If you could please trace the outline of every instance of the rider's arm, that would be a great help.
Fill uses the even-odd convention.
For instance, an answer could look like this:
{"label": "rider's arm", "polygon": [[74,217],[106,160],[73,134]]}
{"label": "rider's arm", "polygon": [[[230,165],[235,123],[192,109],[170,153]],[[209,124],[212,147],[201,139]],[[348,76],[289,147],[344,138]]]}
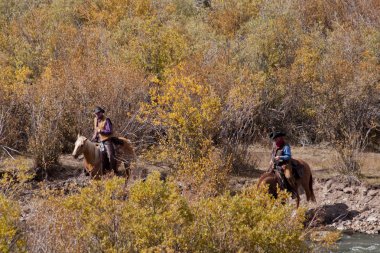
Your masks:
{"label": "rider's arm", "polygon": [[280,160],[287,161],[289,161],[291,158],[291,150],[289,145],[285,145],[283,149],[282,155],[280,156]]}
{"label": "rider's arm", "polygon": [[97,120],[95,117],[94,122],[94,130],[93,135],[91,139],[91,141],[97,141]]}

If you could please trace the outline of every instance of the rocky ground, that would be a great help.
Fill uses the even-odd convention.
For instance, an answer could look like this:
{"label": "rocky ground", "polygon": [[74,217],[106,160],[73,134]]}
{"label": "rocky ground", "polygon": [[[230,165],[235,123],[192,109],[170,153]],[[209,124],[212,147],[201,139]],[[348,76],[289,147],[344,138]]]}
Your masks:
{"label": "rocky ground", "polygon": [[[323,229],[337,229],[346,232],[358,232],[370,234],[380,234],[380,185],[368,185],[359,181],[354,178],[339,176],[334,176],[328,179],[318,178],[314,179],[314,191],[317,202],[313,203],[307,203],[305,195],[301,193],[301,205],[307,208],[307,226]],[[247,177],[236,177],[231,180],[231,188],[235,191],[239,191],[246,187],[255,183],[256,179]]]}
{"label": "rocky ground", "polygon": [[372,185],[367,185],[349,177],[336,176],[330,179],[317,179],[315,183],[315,191],[318,203],[314,203],[309,206],[308,215],[311,219],[310,226],[325,226],[335,228],[344,231],[361,232],[369,234],[380,234],[380,186]]}

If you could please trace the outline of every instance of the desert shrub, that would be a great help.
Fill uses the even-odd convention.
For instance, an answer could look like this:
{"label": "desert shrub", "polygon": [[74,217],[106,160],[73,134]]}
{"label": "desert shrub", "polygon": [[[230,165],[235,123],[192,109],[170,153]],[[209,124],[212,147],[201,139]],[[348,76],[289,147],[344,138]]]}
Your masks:
{"label": "desert shrub", "polygon": [[75,213],[62,206],[63,198],[56,193],[48,192],[42,193],[43,198],[34,198],[30,206],[33,210],[26,221],[28,229],[24,232],[27,240],[27,248],[29,252],[36,252],[40,251],[51,252],[85,252],[88,247],[87,242],[79,236],[82,229]]}
{"label": "desert shrub", "polygon": [[371,0],[367,1],[357,1],[348,2],[340,0],[333,2],[321,0],[315,0],[309,1],[306,5],[304,0],[299,1],[295,1],[299,7],[300,18],[306,30],[318,25],[325,30],[334,29],[334,22],[349,24],[351,26],[359,25],[358,24],[363,21],[370,24],[379,23],[378,14],[379,2]]}
{"label": "desert shrub", "polygon": [[5,195],[9,197],[18,197],[19,193],[27,189],[29,185],[25,184],[35,177],[34,164],[33,160],[29,158],[17,157],[15,159],[7,158],[1,160],[0,171],[0,192]]}
{"label": "desert shrub", "polygon": [[281,202],[287,197],[283,194],[279,199],[275,200],[262,191],[251,188],[241,195],[231,196],[228,194],[214,198],[206,199],[197,203],[194,208],[194,222],[190,228],[188,242],[192,251],[201,252],[302,252],[307,248],[304,242],[301,238],[303,226],[302,224],[303,216],[301,211],[292,217],[292,208],[288,205],[282,205]]}
{"label": "desert shrub", "polygon": [[[319,131],[323,133],[336,148],[342,160],[341,167],[341,171],[349,172],[351,174],[358,174],[360,166],[357,162],[357,153],[363,151],[367,144],[368,136],[377,126],[378,110],[376,104],[378,93],[377,85],[378,75],[378,65],[374,60],[370,47],[367,47],[363,40],[370,41],[373,35],[365,28],[356,30],[351,33],[340,29],[336,29],[331,36],[331,41],[328,41],[327,47],[328,49],[322,63],[324,82],[318,87],[319,99],[316,103]],[[342,40],[345,40],[346,46],[345,50],[339,50],[340,46]]]}
{"label": "desert shrub", "polygon": [[178,68],[167,73],[165,79],[155,84],[150,91],[150,97],[151,103],[147,103],[145,111],[153,116],[153,124],[160,125],[166,129],[168,140],[174,145],[188,145],[194,153],[199,152],[201,146],[204,139],[209,139],[214,135],[218,128],[217,122],[219,118],[220,106],[220,100],[207,85],[200,84],[190,77],[183,75],[180,68]]}
{"label": "desert shrub", "polygon": [[[161,182],[159,173],[154,173],[144,182],[139,182],[134,185],[126,197],[124,190],[124,182],[120,179],[113,179],[94,183],[89,187],[84,189],[78,194],[68,197],[52,198],[42,203],[29,224],[37,233],[30,233],[28,241],[32,244],[28,247],[46,247],[53,251],[71,252],[76,251],[86,252],[101,251],[111,252],[116,251],[138,252],[155,248],[165,248],[180,249],[180,243],[185,235],[181,231],[191,219],[191,214],[186,202],[179,194],[178,187],[172,182]],[[41,219],[46,220],[45,224],[40,223]]]}
{"label": "desert shrub", "polygon": [[[214,133],[213,140],[221,146],[240,144],[241,150],[221,147],[244,158],[247,143],[261,139],[272,128],[286,130],[296,143],[318,143],[339,135],[337,126],[330,128],[328,123],[332,114],[347,115],[351,107],[343,98],[355,93],[355,87],[362,93],[362,86],[378,86],[379,50],[379,5],[376,0],[362,1],[336,1],[312,0],[306,5],[304,0],[280,1],[255,1],[251,0],[215,1],[142,0],[132,1],[99,0],[93,1],[0,1],[0,68],[1,110],[0,124],[10,126],[0,131],[1,145],[35,153],[38,166],[45,167],[55,163],[60,152],[69,152],[78,131],[86,135],[91,135],[93,105],[104,106],[121,134],[133,136],[137,142],[144,135],[150,135],[147,147],[166,131],[163,124],[153,126],[150,121],[138,122],[135,117],[140,109],[140,102],[149,100],[149,78],[156,74],[163,84],[169,78],[165,75],[178,64],[184,66],[181,73],[207,89],[213,98],[219,98],[219,113],[225,121],[215,121],[213,125],[219,125],[222,134]],[[362,130],[366,132],[380,121],[371,116],[374,123]],[[364,103],[373,112],[376,102]],[[149,112],[152,119],[157,116],[154,109]],[[343,105],[334,109],[334,102]],[[372,89],[375,98],[378,88]],[[130,126],[133,133],[127,133]],[[211,8],[201,7],[210,4]],[[368,135],[374,135],[374,129]]]}
{"label": "desert shrub", "polygon": [[20,209],[17,203],[6,198],[4,194],[0,192],[0,252],[26,252],[25,247],[25,240],[24,240],[21,228],[20,219],[21,214]]}
{"label": "desert shrub", "polygon": [[234,35],[245,22],[256,16],[259,12],[259,8],[262,1],[251,0],[233,1],[221,1],[217,0],[212,2],[212,10],[209,15],[209,19],[208,21],[212,27],[213,27],[220,33],[224,35],[229,36]]}
{"label": "desert shrub", "polygon": [[[176,172],[185,180],[192,184],[200,186],[209,181],[211,186],[218,188],[226,183],[226,174],[229,168],[229,159],[228,155],[223,156],[216,151],[213,147],[212,137],[218,132],[218,127],[221,109],[220,100],[213,92],[211,87],[197,83],[196,80],[183,74],[181,66],[171,71],[167,72],[163,80],[154,84],[150,91],[151,96],[149,102],[144,104],[144,110],[142,116],[165,131],[165,135],[161,139],[161,147],[152,149],[153,152],[161,154],[158,157],[170,163]],[[196,190],[201,190],[197,186]]]}
{"label": "desert shrub", "polygon": [[149,175],[145,182],[141,181],[135,183],[126,194],[123,187],[123,181],[119,179],[113,179],[95,182],[78,193],[68,196],[60,196],[35,202],[36,210],[28,220],[28,248],[34,251],[39,248],[49,251],[71,252],[75,251],[88,252],[98,251],[113,252],[117,251],[130,252],[153,252],[157,251],[190,252],[234,252],[238,251],[247,252],[302,252],[307,249],[301,237],[303,216],[301,210],[293,215],[293,206],[281,204],[289,196],[283,195],[277,200],[264,193],[253,188],[240,195],[232,196],[226,194],[218,197],[208,198],[198,201],[189,202],[180,194],[180,190],[176,183],[170,179],[165,182],[160,180],[159,172]]}

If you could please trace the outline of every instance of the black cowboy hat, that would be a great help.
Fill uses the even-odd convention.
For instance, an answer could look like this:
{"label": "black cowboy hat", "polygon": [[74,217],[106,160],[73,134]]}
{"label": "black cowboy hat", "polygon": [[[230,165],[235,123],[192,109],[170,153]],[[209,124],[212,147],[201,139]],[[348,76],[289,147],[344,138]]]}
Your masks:
{"label": "black cowboy hat", "polygon": [[269,138],[273,140],[278,137],[286,136],[286,134],[282,132],[272,132],[271,134],[270,132]]}
{"label": "black cowboy hat", "polygon": [[105,112],[104,109],[100,108],[102,107],[96,106],[94,112],[95,114],[100,112],[104,113]]}

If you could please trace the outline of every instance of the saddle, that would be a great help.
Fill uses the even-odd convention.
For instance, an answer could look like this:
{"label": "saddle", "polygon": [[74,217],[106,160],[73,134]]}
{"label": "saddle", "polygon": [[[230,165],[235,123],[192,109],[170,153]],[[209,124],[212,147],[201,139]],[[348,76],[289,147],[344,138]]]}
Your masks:
{"label": "saddle", "polygon": [[284,176],[281,175],[281,174],[278,170],[274,170],[273,172],[276,178],[281,190],[285,190],[291,193],[291,196],[293,199],[296,198],[297,194],[296,187],[294,180],[294,178],[290,178],[289,175],[284,174]]}
{"label": "saddle", "polygon": [[124,144],[123,140],[122,140],[117,137],[110,137],[109,139],[114,145],[119,146]]}

